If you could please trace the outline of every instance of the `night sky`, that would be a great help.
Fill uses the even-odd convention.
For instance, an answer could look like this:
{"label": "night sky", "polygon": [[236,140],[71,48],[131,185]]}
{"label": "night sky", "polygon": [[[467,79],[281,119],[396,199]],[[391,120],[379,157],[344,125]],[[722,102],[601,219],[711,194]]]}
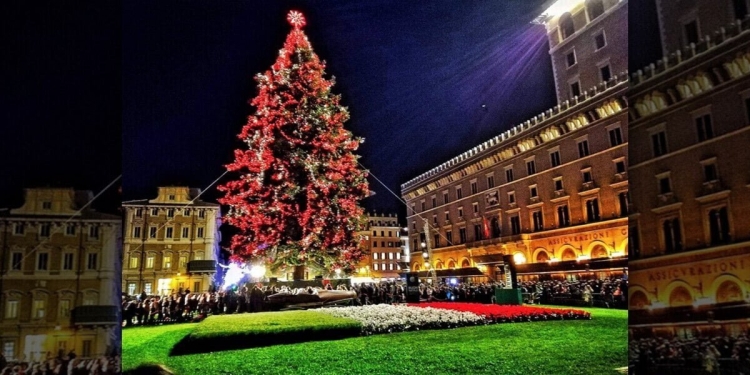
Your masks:
{"label": "night sky", "polygon": [[[123,2],[3,2],[0,6],[0,36],[5,58],[0,77],[0,161],[0,207],[17,207],[21,202],[23,186],[70,186],[97,192],[122,173],[123,199],[154,198],[158,185],[181,184],[204,188],[225,171],[223,165],[232,161],[232,149],[244,146],[235,138],[252,109],[246,102],[257,94],[253,76],[270,68],[290,28],[285,17],[290,8],[303,11],[307,19],[306,31],[317,54],[328,62],[327,73],[336,77],[335,93],[341,94],[352,115],[344,127],[367,139],[359,151],[364,165],[398,195],[402,183],[554,105],[554,86],[543,26],[529,24],[551,1],[345,1],[143,1]],[[653,0],[630,0],[631,34],[631,71],[656,60],[660,53]],[[368,210],[398,212],[402,219],[406,210],[384,187],[371,178],[371,188],[378,194],[363,201]],[[120,197],[113,188],[96,207],[112,211]],[[205,197],[214,200],[219,194],[210,188]]]}
{"label": "night sky", "polygon": [[[179,1],[126,1],[123,18],[123,146],[126,151],[123,157],[125,199],[153,198],[159,184],[184,184],[204,188],[225,171],[223,165],[231,162],[233,149],[245,146],[235,138],[253,109],[246,102],[257,94],[253,75],[271,68],[290,28],[285,16],[291,8],[302,11],[307,19],[306,31],[317,54],[329,64],[325,72],[336,77],[334,92],[342,95],[343,104],[349,108],[352,117],[344,126],[366,140],[359,150],[362,164],[398,195],[403,183],[454,156],[555,105],[554,86],[544,27],[529,22],[545,9],[543,1],[381,1],[371,2],[333,1]],[[405,213],[398,200],[373,178],[369,182],[376,195],[362,202],[370,210]],[[207,197],[217,197],[217,191],[208,191]]]}

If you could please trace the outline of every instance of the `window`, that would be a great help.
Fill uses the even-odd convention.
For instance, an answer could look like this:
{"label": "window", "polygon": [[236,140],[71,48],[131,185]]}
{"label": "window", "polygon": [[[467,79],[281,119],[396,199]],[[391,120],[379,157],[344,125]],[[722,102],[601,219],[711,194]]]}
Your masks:
{"label": "window", "polygon": [[557,210],[558,224],[559,227],[566,227],[570,225],[570,223],[569,210],[567,205],[560,205],[562,206],[558,206]]}
{"label": "window", "polygon": [[151,295],[152,291],[152,284],[151,282],[147,282],[145,283],[144,284],[144,291],[145,291],[147,295]]}
{"label": "window", "polygon": [[526,163],[528,176],[529,175],[532,175],[536,173],[535,162],[534,160],[528,160]]}
{"label": "window", "polygon": [[433,225],[437,225],[438,223],[437,216],[438,215],[434,214],[432,216]]}
{"label": "window", "polygon": [[461,219],[464,215],[463,210],[463,207],[459,207],[458,210],[458,215]]}
{"label": "window", "polygon": [[748,15],[748,9],[746,0],[733,0],[734,18],[736,20],[744,20],[747,15]]}
{"label": "window", "polygon": [[25,225],[22,223],[18,223],[14,224],[14,234],[17,235],[21,235],[25,234]]}
{"label": "window", "polygon": [[482,239],[482,234],[481,225],[477,224],[474,224],[474,237],[475,241],[478,241]]}
{"label": "window", "polygon": [[51,225],[47,223],[40,225],[39,233],[40,237],[45,237],[45,238],[50,236],[51,229]]}
{"label": "window", "polygon": [[74,224],[68,224],[66,227],[66,233],[64,233],[68,236],[72,236],[76,234],[76,228]]}
{"label": "window", "polygon": [[59,303],[59,308],[58,317],[61,318],[66,318],[70,317],[70,300],[60,300]]}
{"label": "window", "polygon": [[446,235],[447,243],[449,246],[453,244],[452,235],[452,231],[446,231]]}
{"label": "window", "polygon": [[600,16],[604,13],[604,6],[602,0],[590,0],[586,2],[586,8],[588,16],[590,21],[592,21]]}
{"label": "window", "polygon": [[566,54],[566,62],[568,67],[570,67],[576,64],[576,58],[575,51],[572,51]]}
{"label": "window", "polygon": [[204,228],[202,227],[198,227],[197,230],[197,238],[203,238],[204,236]]}
{"label": "window", "polygon": [[445,220],[447,223],[450,219],[449,211],[445,211],[444,214]]}
{"label": "window", "polygon": [[33,318],[35,318],[40,319],[45,317],[45,309],[46,301],[41,299],[35,299],[33,302],[32,308],[33,312]]}
{"label": "window", "polygon": [[388,253],[388,258],[392,260],[393,258],[394,260],[394,253]]}
{"label": "window", "polygon": [[542,212],[541,210],[537,210],[532,213],[533,230],[536,232],[537,231],[541,231],[544,229],[543,222],[543,217]]}
{"label": "window", "polygon": [[619,125],[615,127],[608,130],[609,134],[610,145],[613,147],[617,146],[623,143],[622,134],[620,126]]}
{"label": "window", "polygon": [[170,268],[171,270],[172,260],[172,256],[170,255],[165,255],[163,259],[163,269],[169,270]]}
{"label": "window", "polygon": [[82,343],[82,354],[81,352],[82,357],[86,358],[91,356],[92,342],[92,340],[83,340]]}
{"label": "window", "polygon": [[374,230],[373,233],[373,237],[377,236],[377,231]]}
{"label": "window", "polygon": [[416,205],[417,204],[413,203],[412,202],[411,209],[412,214],[416,213]]}
{"label": "window", "polygon": [[[434,243],[433,245],[435,248],[440,247],[440,236],[439,234],[435,234],[434,237]],[[392,253],[388,253],[391,255],[390,259],[394,259],[392,257]]]}
{"label": "window", "polygon": [[15,300],[8,300],[10,301],[6,301],[6,305],[5,318],[8,319],[17,319],[18,317],[19,301]]}
{"label": "window", "polygon": [[699,29],[697,19],[695,19],[689,22],[688,22],[683,25],[685,45],[689,45],[692,43],[697,44],[699,40],[699,34],[700,36]]}
{"label": "window", "polygon": [[633,257],[638,258],[640,255],[640,240],[638,227],[637,223],[634,225],[630,225],[628,231],[628,251]]}
{"label": "window", "polygon": [[580,85],[581,84],[577,81],[570,84],[571,96],[573,97],[580,96],[581,94]]}
{"label": "window", "polygon": [[175,214],[175,209],[170,208],[170,209],[167,210],[167,217],[169,218],[173,218]]}
{"label": "window", "polygon": [[139,208],[135,210],[135,217],[142,218],[143,216],[143,209],[141,208]]}
{"label": "window", "polygon": [[129,266],[131,269],[135,269],[138,268],[138,257],[136,256],[131,256],[129,262]]}
{"label": "window", "polygon": [[141,227],[137,226],[139,227],[134,227],[133,230],[132,234],[133,238],[140,238],[141,236]]}
{"label": "window", "polygon": [[52,206],[52,203],[48,201],[44,201],[46,202],[42,202],[42,208],[45,210],[51,210]]}
{"label": "window", "polygon": [[386,259],[386,254],[385,252],[381,252],[381,259],[384,260]]}
{"label": "window", "polygon": [[488,188],[493,188],[495,186],[494,181],[494,176],[492,175],[488,175],[487,178],[487,184]]}
{"label": "window", "polygon": [[74,253],[64,253],[63,256],[63,265],[62,269],[65,270],[73,270],[74,257]]}
{"label": "window", "polygon": [[670,177],[668,173],[667,175],[658,176],[657,178],[659,191],[659,194],[667,194],[672,192],[671,185]]}
{"label": "window", "polygon": [[456,187],[456,193],[457,199],[461,199],[462,197],[462,189],[459,185],[459,187]]}
{"label": "window", "polygon": [[443,194],[443,203],[446,204],[449,202],[448,193],[448,191],[444,191]]}
{"label": "window", "polygon": [[99,236],[99,227],[94,225],[90,225],[92,226],[89,226],[89,238],[98,238]]}
{"label": "window", "polygon": [[432,204],[432,208],[437,207],[437,205],[436,196],[432,196],[431,198]]}
{"label": "window", "polygon": [[694,119],[698,136],[698,141],[700,142],[714,138],[714,132],[712,124],[711,113],[699,116]]}
{"label": "window", "polygon": [[615,169],[617,174],[621,174],[626,172],[626,168],[624,160],[619,160],[615,161]]}
{"label": "window", "polygon": [[703,165],[704,179],[705,182],[712,182],[718,180],[718,175],[716,165],[715,163],[708,163]]}
{"label": "window", "polygon": [[11,261],[11,270],[19,270],[19,272],[22,268],[22,265],[23,255],[21,252],[13,252],[11,256],[12,260]]}
{"label": "window", "polygon": [[461,228],[459,229],[460,243],[465,243],[466,241],[466,230],[465,228]]}
{"label": "window", "polygon": [[128,291],[128,295],[134,295],[136,290],[136,284],[134,283],[128,283],[127,289]]}
{"label": "window", "polygon": [[478,203],[474,202],[476,203],[472,203],[472,209],[473,213],[477,213],[479,212],[478,209]]}
{"label": "window", "polygon": [[198,211],[198,217],[201,219],[205,219],[206,215],[206,210],[204,209],[202,209]]}
{"label": "window", "polygon": [[602,33],[596,35],[594,38],[596,50],[598,50],[606,46],[606,38],[604,33],[602,30]]}
{"label": "window", "polygon": [[87,269],[90,270],[96,270],[98,265],[98,254],[96,253],[89,253],[87,259]]}
{"label": "window", "polygon": [[179,259],[179,263],[178,265],[180,269],[184,269],[186,267],[187,261],[187,257],[185,256],[180,256]]}
{"label": "window", "polygon": [[515,204],[516,202],[515,197],[515,193],[513,190],[512,192],[508,192],[508,200],[509,204]]}
{"label": "window", "polygon": [[602,81],[603,82],[607,82],[611,79],[611,75],[610,66],[606,65],[599,68],[600,72],[600,77]]}
{"label": "window", "polygon": [[152,208],[151,211],[151,216],[158,216],[158,208]]}
{"label": "window", "polygon": [[182,238],[189,238],[189,227],[183,227],[182,230]]}
{"label": "window", "polygon": [[578,148],[579,158],[581,158],[585,157],[589,155],[589,150],[587,138],[582,140],[578,141],[577,146]]}
{"label": "window", "polygon": [[513,175],[513,171],[512,167],[510,168],[505,169],[506,178],[506,182],[512,182],[514,179]]}
{"label": "window", "polygon": [[582,170],[581,171],[582,175],[582,179],[584,183],[588,183],[593,182],[593,180],[591,168],[587,168]]}
{"label": "window", "polygon": [[156,238],[157,236],[157,227],[155,226],[151,226],[149,229],[149,238]]}
{"label": "window", "polygon": [[521,233],[520,219],[518,215],[514,215],[510,217],[511,233],[513,235],[517,235]]}
{"label": "window", "polygon": [[473,182],[472,180],[470,184],[471,194],[476,194],[477,192],[477,184],[475,179]]}
{"label": "window", "polygon": [[155,268],[154,267],[154,262],[155,258],[153,255],[149,255],[146,259],[146,268],[151,269]]}
{"label": "window", "polygon": [[556,167],[560,165],[561,163],[560,154],[559,150],[555,150],[555,151],[550,152],[550,157],[551,165],[552,167]]}
{"label": "window", "polygon": [[190,209],[187,209],[187,208],[183,210],[183,216],[190,216],[191,212],[190,213]]}
{"label": "window", "polygon": [[379,246],[384,248],[386,247],[385,242],[386,241],[382,241],[380,242],[381,246]]}
{"label": "window", "polygon": [[537,198],[538,196],[538,192],[537,185],[532,185],[529,187],[530,197],[533,198]]}
{"label": "window", "polygon": [[630,210],[630,204],[629,193],[627,192],[622,192],[618,194],[618,198],[620,209],[620,217],[624,217],[628,215]]}
{"label": "window", "polygon": [[37,270],[45,271],[48,270],[49,262],[49,254],[47,253],[39,253],[37,259]]}
{"label": "window", "polygon": [[598,200],[599,199],[595,198],[586,201],[586,208],[587,222],[592,222],[601,220],[600,215]]}
{"label": "window", "polygon": [[426,209],[425,202],[423,199],[420,203],[421,209],[421,211],[425,211]]}
{"label": "window", "polygon": [[168,198],[170,201],[174,201],[175,199],[175,195],[172,195],[172,194],[168,196]]}
{"label": "window", "polygon": [[378,243],[377,241],[373,241],[372,247],[374,248],[378,247]]}
{"label": "window", "polygon": [[562,191],[563,189],[563,184],[562,177],[558,177],[553,180],[554,182],[555,191]]}
{"label": "window", "polygon": [[575,33],[575,30],[572,18],[570,13],[566,13],[561,16],[560,21],[560,29],[561,35],[563,40],[569,37]]}
{"label": "window", "polygon": [[373,269],[376,271],[380,270],[379,269],[379,265],[380,264],[377,263],[373,264]]}
{"label": "window", "polygon": [[664,131],[660,131],[651,135],[652,143],[652,148],[654,157],[658,157],[663,155],[667,153],[667,149],[666,132]]}
{"label": "window", "polygon": [[717,245],[727,243],[731,240],[730,234],[727,207],[725,207],[711,209],[708,213],[708,217],[710,236],[711,245]]}
{"label": "window", "polygon": [[681,232],[680,223],[679,219],[675,217],[667,219],[662,222],[662,233],[664,240],[664,248],[667,253],[670,253],[682,250],[682,239]]}
{"label": "window", "polygon": [[173,238],[173,228],[171,227],[167,227],[166,230],[166,238]]}

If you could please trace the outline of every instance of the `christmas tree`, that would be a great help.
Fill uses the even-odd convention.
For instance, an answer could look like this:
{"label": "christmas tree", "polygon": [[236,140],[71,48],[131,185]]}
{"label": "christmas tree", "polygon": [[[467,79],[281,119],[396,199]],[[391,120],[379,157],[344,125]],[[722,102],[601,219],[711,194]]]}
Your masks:
{"label": "christmas tree", "polygon": [[287,19],[293,27],[271,70],[256,76],[259,94],[250,102],[256,109],[238,136],[248,147],[234,151],[235,161],[227,166],[228,171],[240,174],[239,178],[218,187],[226,195],[218,201],[230,208],[224,220],[240,230],[231,240],[232,260],[244,263],[262,261],[273,270],[285,271],[293,266],[296,279],[301,279],[306,266],[324,274],[339,269],[345,272],[352,272],[363,255],[357,233],[362,224],[363,211],[358,202],[369,194],[365,171],[359,167],[355,151],[363,140],[355,137],[342,126],[349,118],[348,110],[340,104],[340,96],[330,92],[335,80],[324,78],[325,63],[318,58],[302,28],[305,24],[303,14],[291,10]]}

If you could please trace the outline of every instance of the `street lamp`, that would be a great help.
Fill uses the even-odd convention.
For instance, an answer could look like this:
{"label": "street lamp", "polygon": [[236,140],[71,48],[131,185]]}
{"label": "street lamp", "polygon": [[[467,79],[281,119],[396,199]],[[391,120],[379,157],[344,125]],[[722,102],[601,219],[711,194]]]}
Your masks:
{"label": "street lamp", "polygon": [[340,279],[341,270],[340,268],[336,268],[335,271],[337,280],[339,277]]}
{"label": "street lamp", "polygon": [[255,265],[251,267],[250,272],[251,277],[255,279],[259,279],[265,275],[266,270],[265,266],[261,265]]}

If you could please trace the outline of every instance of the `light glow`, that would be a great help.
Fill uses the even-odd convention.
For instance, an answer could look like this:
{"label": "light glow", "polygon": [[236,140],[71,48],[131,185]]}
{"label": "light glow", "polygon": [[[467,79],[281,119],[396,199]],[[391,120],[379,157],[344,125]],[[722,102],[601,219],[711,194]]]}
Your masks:
{"label": "light glow", "polygon": [[222,286],[222,290],[226,290],[230,287],[239,283],[245,276],[245,275],[250,273],[245,267],[240,265],[236,263],[231,263],[227,266],[222,266],[227,268],[224,278],[224,282]]}
{"label": "light glow", "polygon": [[584,3],[584,0],[557,0],[531,23],[545,25],[549,20],[560,16],[565,13],[570,11],[580,4]]}

